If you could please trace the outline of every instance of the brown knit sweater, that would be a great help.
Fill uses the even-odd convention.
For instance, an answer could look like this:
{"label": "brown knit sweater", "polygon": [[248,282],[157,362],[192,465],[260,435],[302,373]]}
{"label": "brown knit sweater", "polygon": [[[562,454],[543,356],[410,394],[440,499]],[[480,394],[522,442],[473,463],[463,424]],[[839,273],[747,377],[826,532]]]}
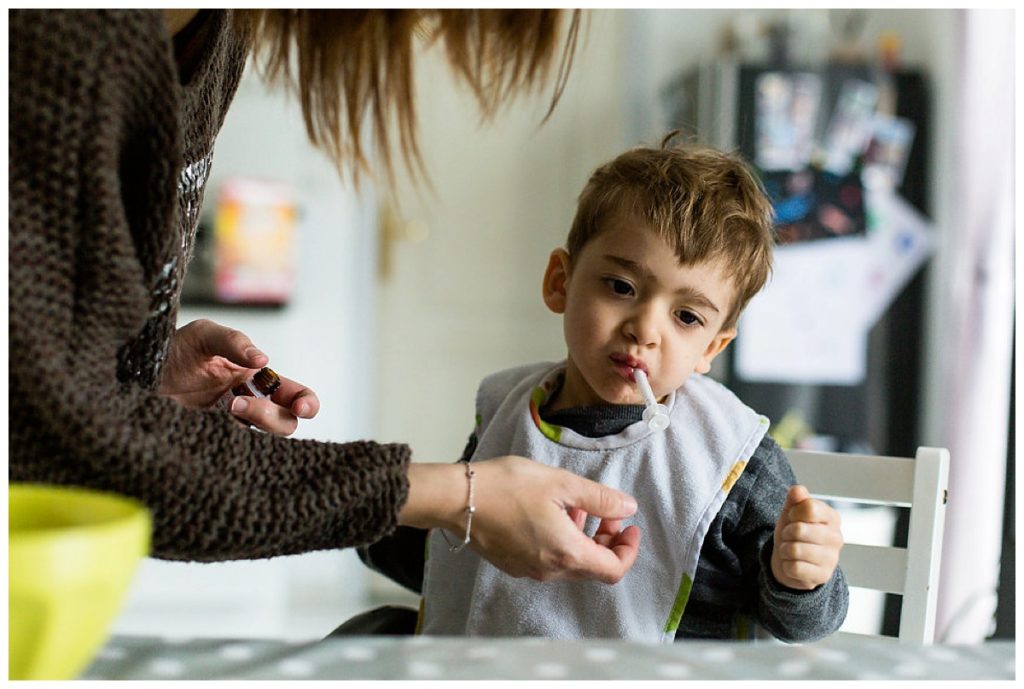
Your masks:
{"label": "brown knit sweater", "polygon": [[264,557],[373,542],[392,529],[407,494],[408,447],[362,442],[340,444],[288,439],[247,429],[221,410],[190,410],[154,393],[175,322],[181,279],[188,259],[215,138],[244,66],[249,42],[224,10],[204,13],[191,37],[202,49],[180,75],[172,42],[157,11],[44,11],[9,12],[9,210],[10,480],[74,484],[136,496],[151,507],[154,519],[153,555],[170,559],[209,560]]}

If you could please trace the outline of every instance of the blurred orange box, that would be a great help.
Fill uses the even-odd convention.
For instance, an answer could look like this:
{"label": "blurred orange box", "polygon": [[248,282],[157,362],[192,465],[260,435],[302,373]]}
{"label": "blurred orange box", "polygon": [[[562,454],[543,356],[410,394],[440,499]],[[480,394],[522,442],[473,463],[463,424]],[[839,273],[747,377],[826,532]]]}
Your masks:
{"label": "blurred orange box", "polygon": [[289,301],[294,283],[294,240],[297,212],[292,188],[284,182],[252,178],[232,178],[224,182],[220,189],[214,223],[214,281],[215,299],[225,303],[283,305]]}

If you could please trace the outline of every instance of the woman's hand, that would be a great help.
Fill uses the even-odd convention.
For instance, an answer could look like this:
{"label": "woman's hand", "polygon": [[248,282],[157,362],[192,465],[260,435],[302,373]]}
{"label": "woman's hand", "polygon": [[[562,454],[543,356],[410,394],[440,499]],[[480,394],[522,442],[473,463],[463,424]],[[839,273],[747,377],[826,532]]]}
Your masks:
{"label": "woman's hand", "polygon": [[[573,579],[595,579],[612,585],[620,580],[636,560],[640,539],[639,527],[631,526],[621,531],[621,521],[635,513],[637,506],[632,497],[560,469],[555,469],[521,457],[504,457],[473,464],[476,511],[473,518],[470,546],[498,568],[515,577],[527,576],[542,581]],[[409,471],[410,487],[408,500],[399,517],[400,523],[423,527],[442,527],[456,534],[465,534],[467,483],[462,463],[454,465],[412,464]],[[587,537],[577,525],[576,517],[585,513],[601,518],[602,524],[594,538]]]}
{"label": "woman's hand", "polygon": [[[249,378],[269,362],[268,356],[256,348],[244,333],[201,318],[177,330],[171,341],[158,392],[189,408],[210,408],[230,389]],[[270,400],[239,396],[232,401],[231,411],[238,419],[275,434],[288,435],[294,432],[299,418],[312,418],[319,412],[319,401],[313,390],[281,376],[281,385]]]}

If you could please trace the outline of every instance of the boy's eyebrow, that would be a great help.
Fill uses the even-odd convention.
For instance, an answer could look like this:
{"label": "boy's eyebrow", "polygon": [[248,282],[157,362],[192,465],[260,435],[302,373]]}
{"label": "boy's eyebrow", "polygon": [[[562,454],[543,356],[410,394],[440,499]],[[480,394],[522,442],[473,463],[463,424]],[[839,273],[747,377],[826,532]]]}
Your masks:
{"label": "boy's eyebrow", "polygon": [[[648,279],[654,280],[655,278],[650,272],[640,264],[632,260],[611,254],[606,254],[605,259],[617,264],[629,271]],[[697,306],[702,306],[714,311],[716,313],[720,313],[720,309],[705,295],[699,289],[688,286],[678,290],[679,294],[684,295]]]}

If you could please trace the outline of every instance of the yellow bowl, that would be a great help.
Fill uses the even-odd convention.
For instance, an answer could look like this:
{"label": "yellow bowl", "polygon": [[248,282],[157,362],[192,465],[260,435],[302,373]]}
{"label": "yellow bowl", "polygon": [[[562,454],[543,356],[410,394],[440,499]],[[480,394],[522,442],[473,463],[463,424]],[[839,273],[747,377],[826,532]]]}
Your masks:
{"label": "yellow bowl", "polygon": [[75,488],[12,483],[9,488],[9,679],[72,679],[81,673],[106,639],[109,625],[117,613],[141,558],[149,553],[151,526],[150,514],[141,504],[122,496]]}

